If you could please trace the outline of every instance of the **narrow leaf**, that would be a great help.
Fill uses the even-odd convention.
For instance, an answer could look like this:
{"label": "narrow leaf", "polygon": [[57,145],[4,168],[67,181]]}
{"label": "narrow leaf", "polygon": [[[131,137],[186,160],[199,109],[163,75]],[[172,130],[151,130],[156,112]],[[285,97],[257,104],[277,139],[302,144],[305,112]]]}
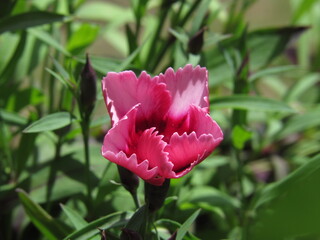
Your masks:
{"label": "narrow leaf", "polygon": [[248,50],[250,51],[251,65],[251,69],[257,69],[270,63],[274,59],[278,56],[283,53],[286,48],[288,43],[295,38],[296,38],[306,30],[309,28],[307,27],[301,26],[293,27],[288,27],[268,29],[264,29],[255,31],[248,34]]}
{"label": "narrow leaf", "polygon": [[17,189],[18,195],[23,206],[27,214],[32,222],[47,239],[51,240],[62,239],[68,232],[68,230],[62,225],[51,217],[41,206],[34,202],[29,197],[26,192],[25,192],[21,189]]}
{"label": "narrow leaf", "polygon": [[143,234],[142,229],[143,231],[144,224],[146,220],[145,215],[146,217],[146,207],[145,205],[141,207],[140,207],[134,214],[126,225],[125,228],[125,229],[129,229],[134,231],[135,232]]}
{"label": "narrow leaf", "polygon": [[278,112],[291,113],[296,111],[287,105],[286,103],[277,101],[272,99],[265,98],[257,96],[235,95],[215,98],[209,103],[213,106],[211,107],[216,109],[223,108],[228,108],[237,109],[250,110],[265,111]]}
{"label": "narrow leaf", "polygon": [[69,87],[69,84],[62,76],[48,68],[45,68],[45,70],[58,80],[64,85],[64,86]]}
{"label": "narrow leaf", "polygon": [[72,119],[70,113],[66,112],[58,112],[46,116],[40,119],[33,123],[29,126],[22,132],[27,133],[32,133],[36,132],[49,131],[59,129],[68,125],[71,124]]}
{"label": "narrow leaf", "polygon": [[122,227],[126,224],[128,220],[131,215],[129,213],[123,212],[118,212],[111,214],[91,222],[83,228],[74,232],[63,239],[66,240],[86,240],[91,239],[91,238],[100,234],[99,230],[97,229],[98,227],[105,230],[110,228],[113,227]]}
{"label": "narrow leaf", "polygon": [[54,13],[41,11],[36,11],[38,12],[29,12],[16,15],[5,18],[0,21],[0,34],[7,31],[13,31],[20,30],[40,25],[49,24],[55,22],[59,22],[67,20],[69,18],[66,16]]}
{"label": "narrow leaf", "polygon": [[3,109],[0,109],[0,120],[2,120],[7,123],[15,125],[24,125],[28,122],[26,118],[22,117],[16,113],[12,112],[9,112]]}
{"label": "narrow leaf", "polygon": [[285,123],[283,128],[281,130],[275,138],[280,139],[289,135],[290,134],[300,132],[313,127],[320,126],[320,109],[317,109],[301,115],[297,115],[293,117],[287,122]]}
{"label": "narrow leaf", "polygon": [[262,77],[269,76],[269,75],[273,75],[288,71],[292,71],[297,69],[297,66],[293,65],[288,65],[290,66],[279,66],[265,69],[257,72],[253,74],[249,77],[249,81],[254,81]]}
{"label": "narrow leaf", "polygon": [[285,99],[290,102],[291,101],[295,101],[300,99],[298,98],[304,95],[302,94],[305,94],[307,90],[315,86],[320,80],[320,74],[316,73],[312,73],[308,75],[307,75],[295,83],[292,88],[289,89]]}
{"label": "narrow leaf", "polygon": [[176,240],[182,240],[185,235],[188,231],[190,227],[193,223],[199,214],[201,209],[199,209],[191,215],[181,226],[177,232]]}
{"label": "narrow leaf", "polygon": [[42,41],[49,46],[54,48],[62,53],[67,56],[71,56],[71,54],[66,50],[62,44],[61,44],[56,40],[48,33],[40,29],[33,28],[26,30],[40,40]]}
{"label": "narrow leaf", "polygon": [[84,228],[88,223],[75,211],[69,207],[62,204],[60,204],[60,205],[64,212],[68,217],[69,219],[72,223],[76,229],[77,230]]}
{"label": "narrow leaf", "polygon": [[117,71],[118,72],[128,68],[129,64],[131,64],[132,61],[137,57],[144,45],[144,44],[146,41],[143,43],[136,49],[125,59],[124,59],[122,63],[118,66]]}

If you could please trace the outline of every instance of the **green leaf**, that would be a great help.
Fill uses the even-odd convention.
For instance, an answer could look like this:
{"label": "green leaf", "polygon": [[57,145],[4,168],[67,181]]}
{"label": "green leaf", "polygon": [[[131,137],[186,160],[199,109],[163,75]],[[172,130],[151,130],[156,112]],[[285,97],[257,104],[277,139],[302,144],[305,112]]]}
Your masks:
{"label": "green leaf", "polygon": [[320,110],[318,107],[318,109],[299,115],[297,115],[293,117],[286,122],[281,130],[276,136],[277,140],[285,137],[291,134],[300,132],[310,128],[320,126]]}
{"label": "green leaf", "polygon": [[127,39],[129,50],[130,55],[137,47],[137,39],[134,32],[133,31],[129,25],[130,24],[126,24],[125,27]]}
{"label": "green leaf", "polygon": [[[290,41],[297,37],[307,29],[307,27],[287,27],[257,30],[247,34],[247,47],[250,57],[250,70],[255,71],[269,64],[277,57],[283,53]],[[232,79],[232,74],[223,54],[225,51],[221,52],[221,48],[213,48],[213,49],[205,51],[205,57],[209,71],[210,81],[210,87]],[[235,47],[239,39],[233,37],[220,42],[218,43],[225,49],[231,49]]]}
{"label": "green leaf", "polygon": [[315,86],[316,83],[320,81],[320,74],[316,73],[310,73],[302,78],[294,84],[292,88],[289,89],[285,99],[290,102],[291,101],[295,101],[299,100],[299,97],[304,96],[302,95],[306,93],[306,91]]}
{"label": "green leaf", "polygon": [[293,23],[295,23],[303,16],[307,13],[309,13],[311,8],[314,4],[318,2],[318,0],[302,0],[304,1],[300,1],[300,3],[298,7],[296,9],[293,16]]}
{"label": "green leaf", "polygon": [[183,29],[179,29],[175,30],[171,28],[169,28],[169,32],[180,42],[185,45],[188,43],[189,39],[188,35],[185,33]]}
{"label": "green leaf", "polygon": [[69,112],[58,112],[46,116],[40,119],[33,123],[29,126],[22,132],[26,133],[30,133],[48,131],[59,129],[66,126],[71,124],[72,118]]}
{"label": "green leaf", "polygon": [[211,0],[203,0],[205,1],[201,1],[201,2],[198,7],[198,8],[195,13],[195,15],[192,22],[191,35],[194,35],[201,27],[203,21],[208,11],[209,6],[211,2]]}
{"label": "green leaf", "polygon": [[99,27],[90,24],[84,23],[72,34],[67,44],[67,50],[73,54],[78,54],[90,45],[91,45],[98,35],[99,31]]}
{"label": "green leaf", "polygon": [[192,189],[186,193],[183,199],[179,199],[179,201],[183,200],[184,202],[196,204],[201,203],[208,203],[214,206],[220,207],[224,209],[234,209],[238,207],[239,207],[239,202],[235,199],[226,194],[219,190],[209,186],[200,186],[193,189]]}
{"label": "green leaf", "polygon": [[69,219],[76,229],[77,230],[79,230],[85,227],[85,226],[89,224],[75,211],[71,208],[62,204],[60,204],[60,205],[64,212],[68,217]]}
{"label": "green leaf", "polygon": [[126,8],[114,3],[108,2],[104,1],[106,2],[87,2],[84,4],[78,9],[77,8],[76,16],[82,18],[94,20],[101,20],[115,22],[120,24],[121,23],[128,22],[135,19],[134,18],[131,8]]}
{"label": "green leaf", "polygon": [[70,88],[71,86],[69,82],[59,74],[48,68],[45,68],[46,71],[62,83],[65,87]]}
{"label": "green leaf", "polygon": [[127,224],[126,223],[125,229],[129,229],[141,234],[142,235],[143,233],[144,225],[146,221],[146,214],[147,209],[145,205],[144,205],[138,209],[130,219]]}
{"label": "green leaf", "polygon": [[297,37],[307,29],[307,27],[293,27],[289,26],[291,27],[287,27],[259,30],[255,31],[248,34],[248,49],[250,53],[250,61],[252,69],[257,69],[266,65],[270,63],[274,59],[284,52],[286,48],[288,43],[292,40]]}
{"label": "green leaf", "polygon": [[119,72],[124,70],[128,68],[128,67],[132,62],[138,55],[141,51],[147,41],[147,40],[145,41],[137,48],[125,59],[123,60],[116,70],[116,72]]}
{"label": "green leaf", "polygon": [[42,92],[38,89],[33,87],[28,87],[30,88],[25,88],[16,90],[9,98],[7,105],[7,109],[9,110],[18,112],[24,108],[29,105],[36,106],[38,105],[44,101],[44,96]]}
{"label": "green leaf", "polygon": [[3,70],[0,74],[0,84],[1,84],[6,81],[12,80],[12,76],[14,76],[15,70],[17,66],[17,63],[23,54],[27,40],[27,35],[25,31],[24,30],[21,34],[21,37],[17,46],[13,54],[10,59],[7,63]]}
{"label": "green leaf", "polygon": [[52,59],[54,66],[59,73],[65,80],[69,80],[70,78],[70,76],[66,69],[54,58],[52,56]]}
{"label": "green leaf", "polygon": [[43,42],[49,46],[54,48],[62,53],[67,56],[71,56],[71,54],[65,49],[63,45],[59,43],[56,39],[52,38],[54,37],[48,33],[47,32],[40,29],[35,28],[31,28],[27,30],[28,32],[29,33],[33,35]]}
{"label": "green leaf", "polygon": [[320,207],[319,209],[320,195],[319,187],[320,179],[320,155],[317,155],[301,167],[296,170],[282,180],[266,187],[255,199],[253,207],[254,213],[252,218],[248,223],[245,230],[246,234],[245,239],[273,240],[294,239],[318,239],[320,235],[320,230],[319,226],[320,218]]}
{"label": "green leaf", "polygon": [[[106,75],[107,72],[113,71],[117,71],[118,68],[121,63],[121,60],[117,60],[103,57],[90,56],[90,61],[93,68],[98,72],[104,75]],[[77,61],[81,63],[85,63],[85,58],[76,58]]]}
{"label": "green leaf", "polygon": [[247,141],[252,137],[252,133],[249,131],[238,125],[237,125],[233,128],[232,133],[232,142],[235,147],[240,150],[243,149],[244,146]]}
{"label": "green leaf", "polygon": [[117,212],[112,214],[111,214],[98,219],[89,223],[88,225],[81,229],[76,231],[64,238],[64,240],[87,240],[99,235],[100,233],[98,229],[97,230],[98,227],[105,230],[115,227],[123,227],[128,221],[128,220],[131,216],[131,214],[126,212]]}
{"label": "green leaf", "polygon": [[266,111],[277,112],[290,113],[295,112],[292,108],[287,105],[286,103],[277,101],[272,99],[265,98],[257,96],[235,95],[231,95],[233,96],[230,96],[214,98],[210,103],[214,109],[225,108],[240,109],[247,110]]}
{"label": "green leaf", "polygon": [[249,77],[249,81],[254,81],[262,77],[278,74],[283,72],[288,71],[296,70],[297,68],[297,66],[293,65],[290,65],[286,66],[280,66],[264,69],[257,72],[253,74]]}
{"label": "green leaf", "polygon": [[17,189],[18,195],[23,206],[27,214],[32,222],[47,239],[52,240],[62,239],[68,232],[68,230],[66,227],[55,220],[39,205],[33,201],[32,200],[22,189]]}
{"label": "green leaf", "polygon": [[54,22],[58,22],[65,21],[69,18],[66,16],[54,13],[41,11],[36,11],[38,12],[30,12],[19,14],[5,18],[0,21],[0,34],[7,31],[13,31],[20,30],[40,25],[49,24]]}
{"label": "green leaf", "polygon": [[16,113],[12,112],[9,112],[3,109],[0,109],[0,120],[2,120],[7,123],[10,124],[14,125],[18,125],[22,126],[28,123],[27,119],[21,116]]}
{"label": "green leaf", "polygon": [[199,214],[201,210],[202,209],[199,209],[191,215],[181,226],[178,230],[177,232],[176,239],[177,240],[182,240],[185,235],[188,231],[188,230],[195,220]]}

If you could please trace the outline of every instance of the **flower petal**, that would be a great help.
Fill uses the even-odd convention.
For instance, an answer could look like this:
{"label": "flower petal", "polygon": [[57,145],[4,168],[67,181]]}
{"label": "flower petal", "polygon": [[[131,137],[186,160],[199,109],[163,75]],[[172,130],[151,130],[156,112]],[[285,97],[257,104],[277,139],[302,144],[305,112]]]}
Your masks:
{"label": "flower petal", "polygon": [[168,153],[164,151],[165,146],[166,148],[167,143],[162,140],[163,136],[161,135],[157,135],[158,133],[155,128],[151,128],[144,131],[141,135],[138,140],[135,144],[136,149],[134,150],[140,160],[148,160],[150,168],[158,167],[158,171],[160,176],[166,175],[172,171],[173,165],[168,159]]}
{"label": "flower petal", "polygon": [[194,131],[190,134],[185,133],[180,136],[176,133],[171,137],[170,142],[165,149],[169,154],[169,160],[173,163],[174,167],[173,168],[174,178],[178,178],[185,175],[192,170],[192,168],[206,158],[215,148],[221,141],[221,139],[215,139],[212,135],[206,134],[200,135],[199,139]]}
{"label": "flower petal", "polygon": [[202,68],[198,65],[195,69],[189,64],[183,68],[179,68],[175,74],[174,69],[170,68],[163,74],[159,74],[159,82],[165,83],[171,95],[172,99],[172,104],[168,113],[175,118],[183,116],[188,110],[190,105],[195,105],[205,109],[208,112],[209,105],[208,100],[208,73],[206,68]]}
{"label": "flower petal", "polygon": [[207,157],[219,144],[223,138],[223,134],[220,128],[216,122],[211,119],[210,115],[205,112],[200,108],[195,106],[191,106],[188,113],[189,121],[189,131],[184,133],[181,135],[177,132],[173,134],[171,138],[169,143],[165,149],[169,154],[169,160],[174,164],[173,170],[175,173],[175,177],[180,177],[184,175],[190,171],[195,165],[199,163]]}
{"label": "flower petal", "polygon": [[110,72],[103,78],[102,83],[103,94],[113,123],[118,121],[134,106],[139,103],[142,104],[136,117],[139,119],[161,119],[166,113],[169,108],[171,102],[170,95],[166,88],[165,84],[157,82],[157,78],[153,79],[145,72],[142,72],[138,79],[133,71],[125,71],[120,73]]}
{"label": "flower petal", "polygon": [[189,117],[189,132],[190,132],[194,131],[197,135],[198,137],[202,135],[203,134],[208,134],[212,135],[215,139],[220,139],[221,142],[223,138],[223,133],[219,125],[212,119],[210,115],[198,107],[194,106],[191,106],[188,113]]}
{"label": "flower petal", "polygon": [[143,179],[155,185],[161,185],[165,179],[162,175],[168,175],[167,173],[172,171],[173,165],[168,159],[168,153],[164,151],[166,144],[162,139],[163,135],[157,135],[158,133],[155,128],[151,128],[139,133],[135,133],[136,126],[135,128],[136,115],[139,111],[140,105],[138,105],[133,108],[120,120],[111,128],[105,137],[102,149],[102,155],[109,160],[119,165],[124,167],[133,172]]}
{"label": "flower petal", "polygon": [[133,108],[129,111],[127,115],[120,120],[109,130],[104,139],[102,150],[102,156],[111,161],[119,165],[124,167],[138,175],[140,177],[147,180],[156,177],[158,174],[158,167],[154,167],[150,169],[149,164],[147,160],[142,161],[138,159],[137,154],[133,153],[128,157],[129,147],[131,143],[136,141],[135,128],[135,124],[136,114],[138,110],[138,105]]}

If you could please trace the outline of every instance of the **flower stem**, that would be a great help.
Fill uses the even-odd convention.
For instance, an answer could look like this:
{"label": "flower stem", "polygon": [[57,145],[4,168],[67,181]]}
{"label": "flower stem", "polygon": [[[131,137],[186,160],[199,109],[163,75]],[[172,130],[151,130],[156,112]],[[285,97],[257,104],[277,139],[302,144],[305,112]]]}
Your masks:
{"label": "flower stem", "polygon": [[170,185],[170,179],[166,179],[162,185],[160,186],[156,186],[149,183],[145,182],[145,200],[147,209],[146,210],[146,214],[145,218],[146,222],[144,232],[145,239],[152,239],[151,236],[151,231],[157,210],[161,208],[162,207],[168,192]]}
{"label": "flower stem", "polygon": [[137,209],[140,208],[140,203],[137,193],[136,192],[131,194],[134,201],[135,205]]}
{"label": "flower stem", "polygon": [[82,129],[83,141],[84,145],[85,163],[85,168],[86,174],[85,172],[86,177],[87,195],[87,204],[88,212],[90,208],[91,210],[92,204],[92,190],[90,178],[90,163],[89,144],[89,121],[86,121],[89,119],[82,119],[81,127]]}

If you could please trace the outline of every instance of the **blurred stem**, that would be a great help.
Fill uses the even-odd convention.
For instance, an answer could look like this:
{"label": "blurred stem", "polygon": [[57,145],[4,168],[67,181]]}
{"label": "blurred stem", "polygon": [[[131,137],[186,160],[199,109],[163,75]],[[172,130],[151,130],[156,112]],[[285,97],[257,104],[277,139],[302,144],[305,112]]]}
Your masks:
{"label": "blurred stem", "polygon": [[[10,177],[15,181],[16,181],[15,170],[13,160],[11,154],[10,148],[7,135],[6,127],[1,115],[1,111],[0,113],[0,150],[3,149],[3,155],[0,160],[1,162],[1,166],[3,163],[3,169],[6,174],[11,175]],[[4,161],[7,160],[6,162]]]}
{"label": "blurred stem", "polygon": [[135,205],[137,209],[140,208],[140,203],[137,193],[137,191],[134,195],[133,193],[131,194],[134,201]]}
{"label": "blurred stem", "polygon": [[165,179],[165,180],[161,186],[156,186],[151,184],[147,182],[145,182],[145,200],[147,209],[146,210],[146,214],[147,216],[145,217],[146,221],[145,229],[144,234],[145,238],[143,239],[152,239],[151,233],[151,229],[153,225],[153,220],[154,222],[156,212],[162,207],[167,195],[170,185],[170,179]]}
{"label": "blurred stem", "polygon": [[151,70],[154,69],[153,65],[151,65],[151,62],[153,63],[153,61],[151,61],[153,59],[155,51],[157,51],[157,44],[159,41],[160,35],[162,28],[164,25],[165,20],[170,8],[165,6],[168,1],[167,0],[163,0],[161,5],[160,14],[157,27],[156,28],[155,34],[153,36],[152,40],[145,64],[147,70]]}
{"label": "blurred stem", "polygon": [[[236,94],[249,95],[250,85],[248,81],[249,69],[249,55],[247,51],[246,44],[247,29],[245,28],[242,33],[237,44],[237,50],[241,57],[241,61],[240,65],[236,69],[234,80],[234,86],[233,93]],[[239,222],[240,226],[243,226],[246,209],[245,210],[246,203],[245,194],[243,184],[243,178],[244,172],[243,174],[244,163],[242,158],[241,160],[241,149],[236,148],[236,146],[233,146],[232,153],[234,159],[236,163],[236,173],[238,184],[238,196],[241,203],[241,206],[239,210]],[[232,119],[232,128],[234,129],[235,126],[247,126],[247,110],[233,110]]]}
{"label": "blurred stem", "polygon": [[144,239],[152,239],[152,228],[155,217],[155,212],[151,212],[148,208],[146,211],[147,216],[146,217],[146,222],[144,235]]}
{"label": "blurred stem", "polygon": [[[158,52],[155,56],[153,52],[158,50],[155,48],[152,49],[152,52],[155,60],[151,62],[154,64],[150,66],[150,71],[153,72],[154,72],[158,65],[161,60],[169,48],[174,42],[175,41],[175,37],[172,35],[170,35],[168,39],[162,43]],[[186,14],[182,19],[181,21],[178,20],[179,14],[180,16],[180,10],[181,12],[183,5],[182,7],[183,2],[181,3],[180,8],[176,17],[174,18],[172,28],[174,28],[178,26],[181,27],[183,27],[189,18],[195,10],[199,4],[200,4],[201,0],[198,0],[193,3],[193,4],[189,9],[189,10]],[[149,62],[150,64],[151,58],[148,62]]]}
{"label": "blurred stem", "polygon": [[58,142],[56,143],[55,150],[55,155],[53,159],[52,166],[51,164],[50,171],[47,186],[48,186],[46,194],[46,209],[49,213],[52,203],[50,200],[51,199],[52,191],[54,186],[58,168],[55,166],[54,165],[58,164],[58,162],[60,158],[61,149],[63,141],[61,136],[58,137]]}
{"label": "blurred stem", "polygon": [[81,127],[82,131],[84,147],[85,161],[86,180],[87,190],[87,204],[88,212],[89,212],[92,206],[92,190],[90,178],[90,163],[89,144],[89,133],[90,129],[89,126],[90,122],[89,117],[82,115]]}

